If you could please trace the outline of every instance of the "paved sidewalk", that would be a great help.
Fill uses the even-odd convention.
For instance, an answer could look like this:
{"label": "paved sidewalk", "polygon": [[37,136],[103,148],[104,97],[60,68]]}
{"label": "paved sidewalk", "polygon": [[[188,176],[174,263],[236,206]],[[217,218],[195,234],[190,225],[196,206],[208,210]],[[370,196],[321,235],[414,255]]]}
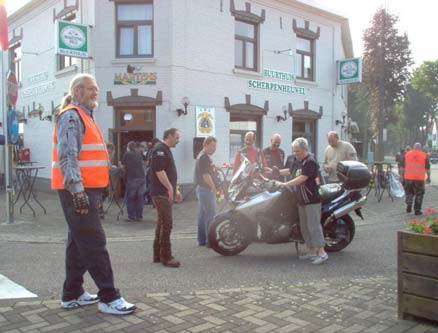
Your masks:
{"label": "paved sidewalk", "polygon": [[438,332],[438,326],[434,326],[430,323],[398,320],[396,312],[395,281],[384,277],[377,277],[352,280],[347,282],[338,280],[285,286],[271,286],[264,288],[250,288],[222,290],[208,290],[187,294],[182,293],[170,294],[150,294],[144,299],[134,300],[139,309],[131,316],[119,317],[99,313],[95,305],[72,310],[61,310],[58,301],[22,301],[14,303],[0,302],[0,331],[5,333],[40,332],[157,332],[162,333],[183,332],[187,333],[208,332],[254,332],[258,333],[269,332],[287,333],[292,332],[322,332],[326,333],[339,332],[351,333],[356,332],[390,332],[394,333],[407,332],[413,333],[426,332],[433,333]]}
{"label": "paved sidewalk", "polygon": [[[0,332],[20,333],[27,332],[158,332],[186,332],[190,333],[205,332],[346,332],[412,332],[438,332],[438,327],[429,322],[407,321],[397,320],[396,281],[392,273],[387,276],[366,277],[349,281],[339,278],[335,280],[322,280],[312,283],[288,285],[269,285],[268,280],[265,288],[244,288],[224,290],[201,290],[194,293],[148,294],[145,298],[133,300],[139,308],[133,316],[119,317],[100,314],[95,306],[66,311],[59,308],[59,300],[0,300]],[[16,215],[16,224],[0,224],[0,241],[64,243],[66,228],[56,196],[40,193],[39,197],[48,211],[47,215],[39,213],[35,219],[31,214]],[[155,222],[155,211],[148,206],[145,221],[136,223],[117,221],[115,211],[111,211],[103,223],[110,241],[126,241],[152,239]],[[358,226],[369,224],[385,223],[405,220],[408,216],[404,211],[404,203],[399,200],[393,202],[385,195],[379,204],[371,191],[368,203],[364,210],[365,220],[355,219]],[[175,225],[174,238],[195,238],[195,228],[196,202],[185,202],[175,206]],[[428,186],[424,206],[437,208],[438,186]],[[0,197],[0,214],[4,214],[4,193]]]}

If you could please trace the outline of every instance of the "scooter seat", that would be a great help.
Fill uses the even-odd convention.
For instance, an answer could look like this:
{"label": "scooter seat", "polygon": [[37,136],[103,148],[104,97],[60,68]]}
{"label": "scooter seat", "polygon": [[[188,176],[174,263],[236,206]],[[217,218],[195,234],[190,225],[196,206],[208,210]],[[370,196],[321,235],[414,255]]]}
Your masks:
{"label": "scooter seat", "polygon": [[322,204],[324,204],[332,201],[336,198],[340,196],[344,191],[344,190],[340,184],[332,183],[334,184],[329,184],[321,185],[320,188],[320,196]]}

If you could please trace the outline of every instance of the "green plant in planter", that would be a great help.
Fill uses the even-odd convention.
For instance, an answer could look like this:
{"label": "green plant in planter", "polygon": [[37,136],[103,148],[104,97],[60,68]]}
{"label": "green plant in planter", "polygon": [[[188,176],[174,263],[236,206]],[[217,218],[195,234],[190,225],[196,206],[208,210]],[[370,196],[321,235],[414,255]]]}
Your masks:
{"label": "green plant in planter", "polygon": [[438,235],[438,217],[434,208],[426,208],[425,211],[426,216],[424,218],[411,220],[404,222],[407,226],[407,230],[416,233],[428,235]]}

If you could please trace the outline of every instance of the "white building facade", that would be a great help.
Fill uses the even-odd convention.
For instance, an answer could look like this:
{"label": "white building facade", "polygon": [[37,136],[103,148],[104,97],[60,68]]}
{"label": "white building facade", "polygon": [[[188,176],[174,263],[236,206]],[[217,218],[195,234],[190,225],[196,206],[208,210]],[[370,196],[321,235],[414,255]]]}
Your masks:
{"label": "white building facade", "polygon": [[[175,127],[181,130],[181,142],[173,151],[178,170],[180,183],[192,183],[194,168],[193,148],[195,137],[213,134],[218,138],[218,149],[214,157],[216,165],[232,161],[235,151],[241,147],[244,133],[249,130],[256,132],[257,146],[268,147],[271,135],[278,132],[283,138],[282,148],[289,154],[291,140],[302,135],[308,138],[313,152],[321,161],[326,145],[326,133],[330,130],[340,130],[339,120],[347,108],[347,86],[336,85],[336,61],[353,57],[348,21],[343,17],[297,1],[286,0],[33,0],[24,7],[9,17],[10,45],[9,59],[4,58],[17,73],[20,82],[17,110],[22,112],[24,146],[30,149],[31,159],[46,167],[40,174],[40,182],[49,183],[53,123],[61,99],[67,91],[69,82],[76,73],[85,72],[95,76],[100,88],[99,106],[94,115],[106,140],[115,144],[119,159],[129,140],[149,141],[154,137],[161,137],[165,129]],[[72,58],[55,54],[55,22],[58,19],[90,25],[90,59]]]}

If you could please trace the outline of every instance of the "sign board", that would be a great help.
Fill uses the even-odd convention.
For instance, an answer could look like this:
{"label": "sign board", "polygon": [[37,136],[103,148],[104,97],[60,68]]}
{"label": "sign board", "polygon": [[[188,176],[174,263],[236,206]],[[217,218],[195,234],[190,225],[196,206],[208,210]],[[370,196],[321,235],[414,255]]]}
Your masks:
{"label": "sign board", "polygon": [[36,95],[46,94],[46,93],[54,90],[55,88],[55,82],[53,81],[49,81],[51,82],[41,84],[39,85],[24,89],[23,88],[20,95],[24,98],[30,97]]}
{"label": "sign board", "polygon": [[7,120],[8,122],[8,134],[9,142],[13,144],[17,144],[19,136],[19,127],[16,112],[14,108],[10,108],[8,112]]}
{"label": "sign board", "polygon": [[215,107],[204,107],[196,106],[196,137],[206,137],[215,135]]}
{"label": "sign board", "polygon": [[279,80],[292,82],[296,82],[296,78],[295,74],[292,73],[279,71],[265,68],[263,71],[263,76],[267,78],[270,78]]}
{"label": "sign board", "polygon": [[9,105],[14,106],[16,105],[18,96],[18,84],[16,76],[14,72],[9,71],[8,75],[7,76],[7,93],[8,101]]}
{"label": "sign board", "polygon": [[115,73],[114,76],[114,85],[143,85],[156,84],[157,77],[157,73],[151,72],[139,72],[137,73]]}
{"label": "sign board", "polygon": [[340,84],[358,83],[362,81],[362,58],[352,58],[350,59],[341,60],[337,62],[337,83]]}
{"label": "sign board", "polygon": [[248,80],[248,86],[249,88],[265,90],[266,91],[280,92],[288,94],[294,94],[305,95],[305,88],[303,87],[295,86],[286,84],[282,84],[273,82],[257,80]]}
{"label": "sign board", "polygon": [[89,26],[87,25],[61,20],[56,20],[56,27],[55,44],[56,48],[55,53],[57,54],[81,58],[90,58],[89,49]]}

